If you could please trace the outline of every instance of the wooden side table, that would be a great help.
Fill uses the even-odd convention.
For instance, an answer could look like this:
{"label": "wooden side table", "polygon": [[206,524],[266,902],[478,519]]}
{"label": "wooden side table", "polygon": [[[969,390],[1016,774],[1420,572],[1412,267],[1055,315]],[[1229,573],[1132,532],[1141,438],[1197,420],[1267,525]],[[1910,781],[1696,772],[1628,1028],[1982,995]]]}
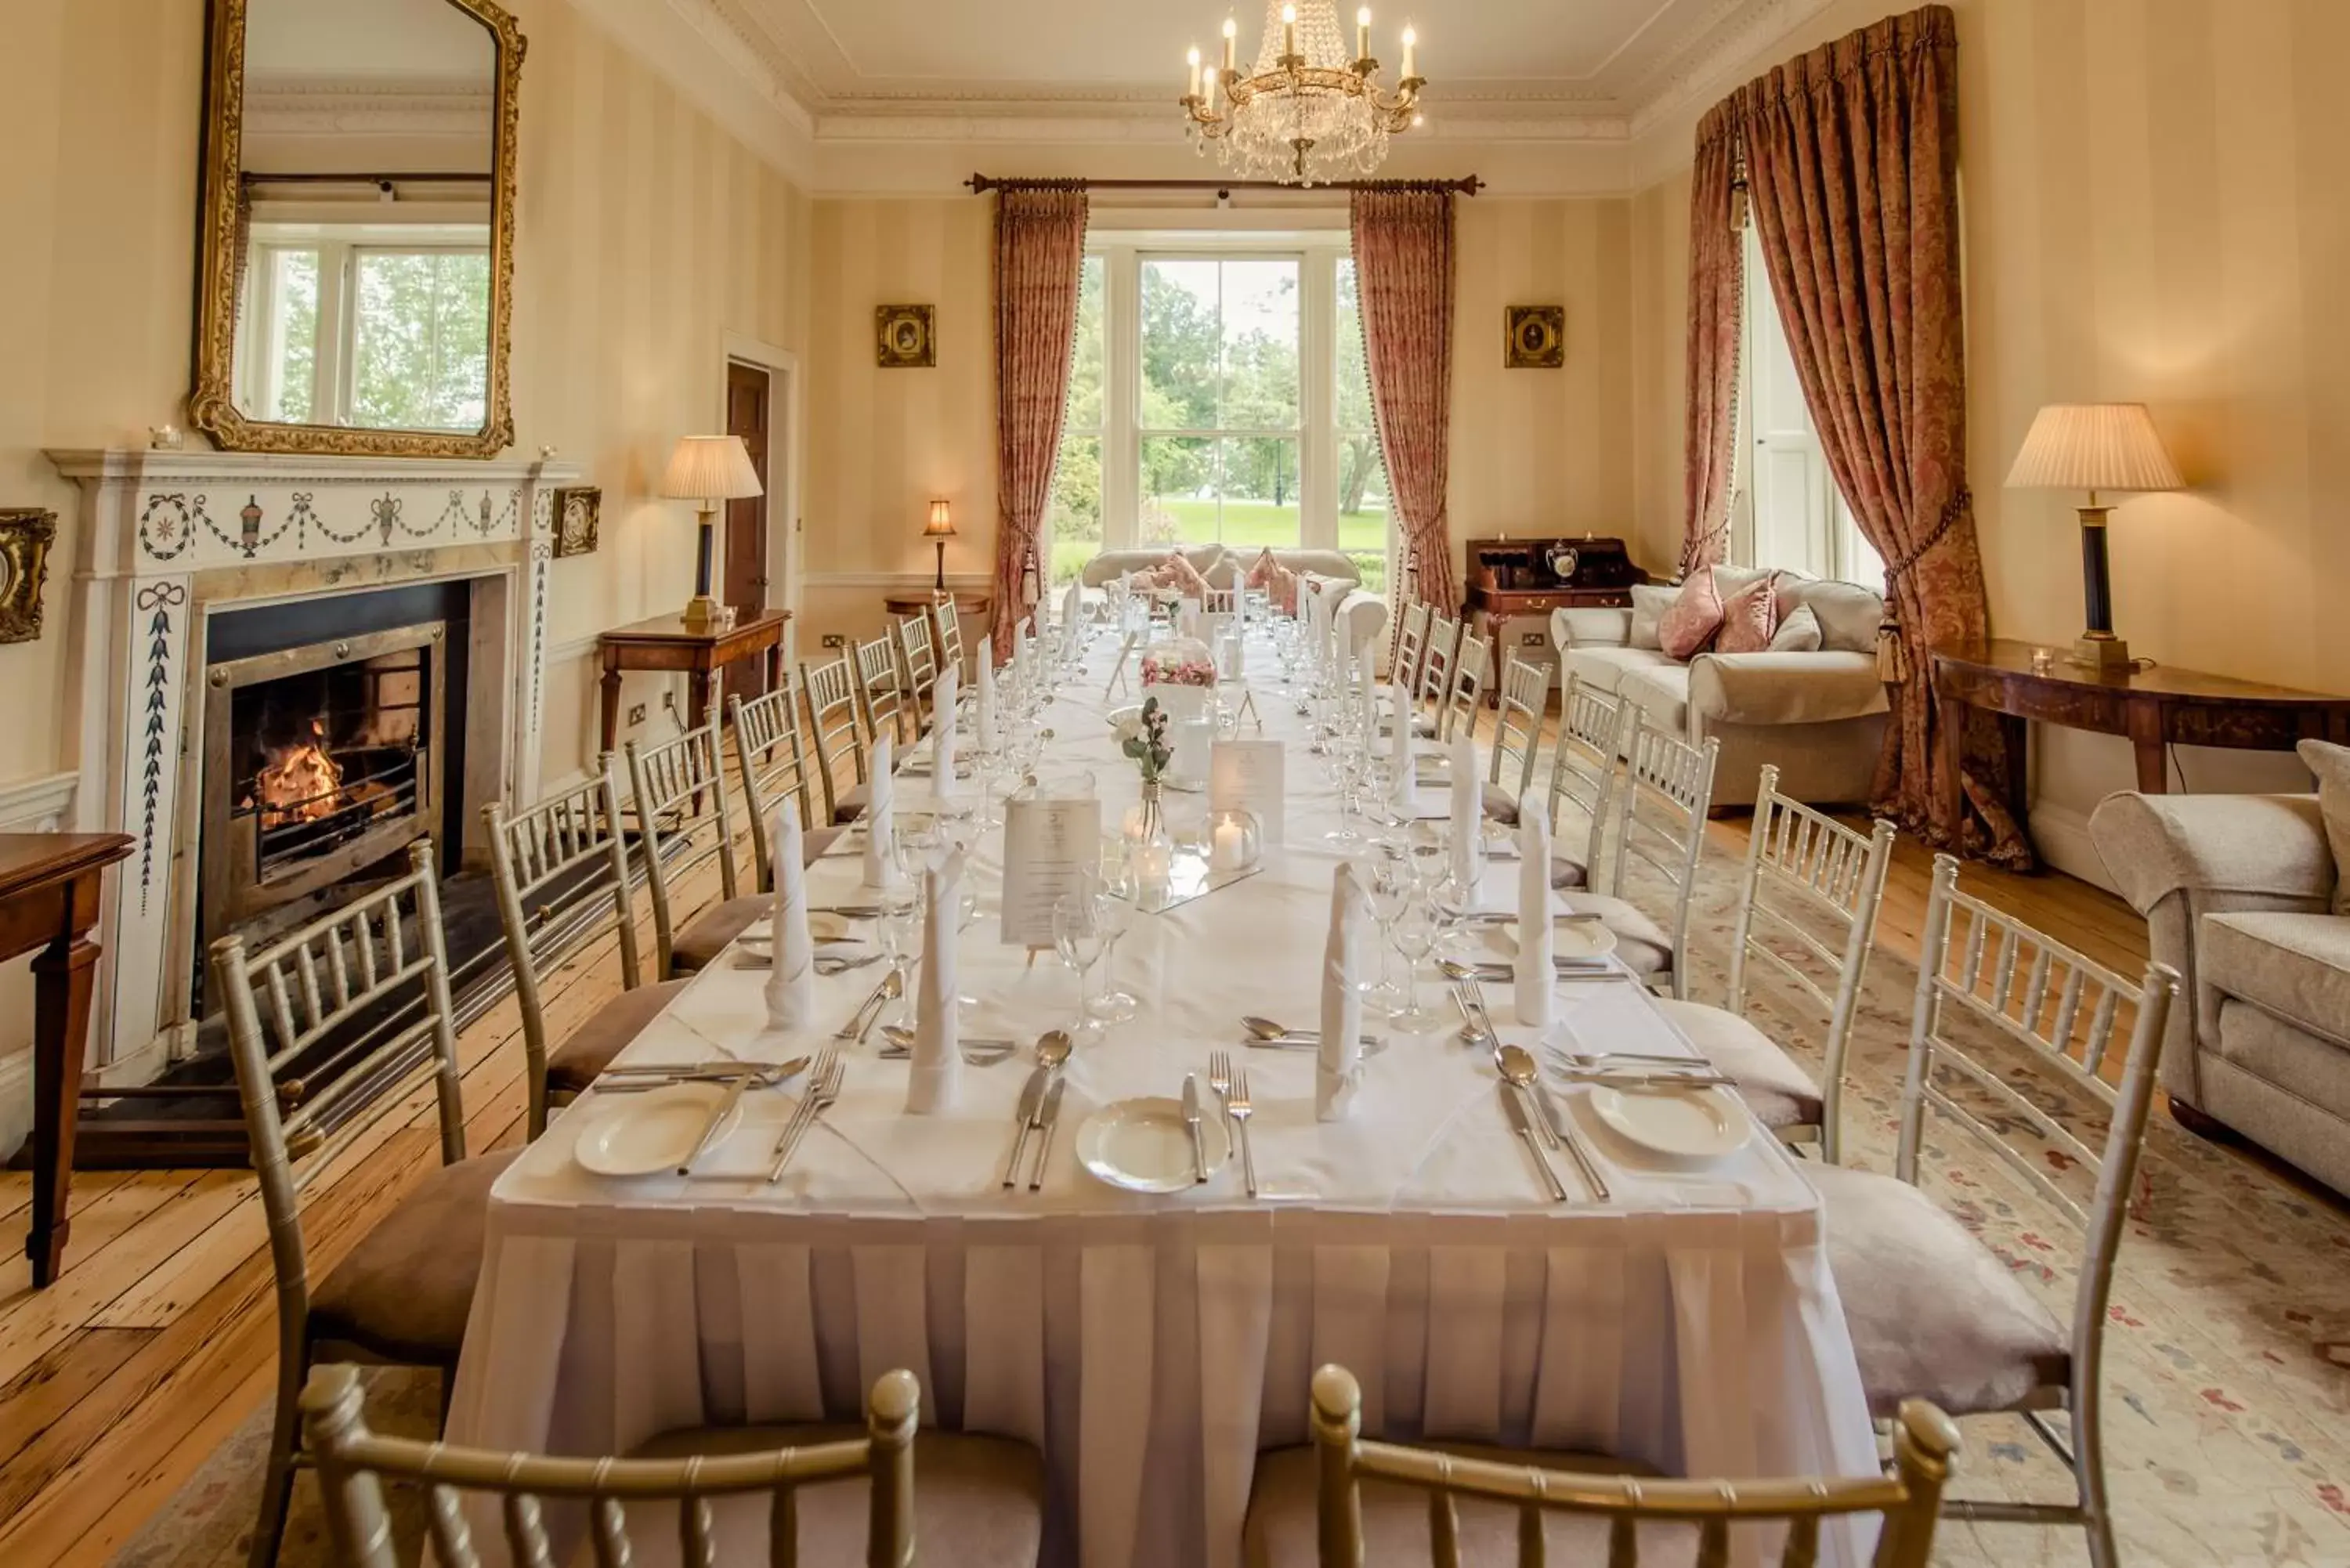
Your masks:
{"label": "wooden side table", "polygon": [[104,870],[131,853],[132,838],[118,834],[0,835],[0,960],[35,951],[36,1003],[33,1072],[35,1111],[31,1221],[26,1247],[36,1288],[48,1286],[59,1271],[68,1231],[68,1196],[79,1100],[83,1094],[86,1037],[99,946],[87,935],[97,920]]}
{"label": "wooden side table", "polygon": [[688,630],[681,615],[671,613],[601,633],[601,748],[608,753],[616,744],[623,670],[687,673],[690,683],[688,729],[706,722],[712,711],[713,678],[723,665],[764,651],[770,689],[781,684],[783,677],[782,637],[791,612],[774,608],[728,628]]}
{"label": "wooden side table", "polygon": [[[2044,670],[2033,667],[2034,644],[2000,638],[1936,647],[1929,655],[1934,691],[1944,700],[1999,714],[2009,736],[2011,807],[2024,821],[2024,725],[2031,721],[2127,737],[2135,747],[2138,789],[2145,794],[2167,793],[2166,747],[2170,744],[2288,751],[2303,737],[2350,743],[2350,698],[2250,682],[2161,665],[2140,670],[2102,670],[2069,662],[2060,649]],[[1944,725],[1944,788],[1955,793],[1960,787],[1958,725]]]}

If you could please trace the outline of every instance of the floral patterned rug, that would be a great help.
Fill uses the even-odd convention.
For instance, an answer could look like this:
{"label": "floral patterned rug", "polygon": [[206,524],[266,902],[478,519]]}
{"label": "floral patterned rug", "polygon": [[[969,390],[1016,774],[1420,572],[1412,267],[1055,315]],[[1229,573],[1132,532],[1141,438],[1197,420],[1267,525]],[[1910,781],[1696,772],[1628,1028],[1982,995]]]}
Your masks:
{"label": "floral patterned rug", "polygon": [[[2215,1564],[2350,1565],[2350,1207],[2310,1199],[2241,1159],[2186,1134],[2158,1109],[2149,1126],[2140,1202],[2123,1248],[2107,1331],[2106,1442],[2123,1560],[2147,1568]],[[2067,1318],[2081,1241],[2068,1220],[1952,1124],[1928,1124],[1924,1186]],[[266,1415],[257,1411],[116,1559],[135,1568],[229,1568],[242,1563],[265,1449]],[[1873,960],[1848,1069],[1844,1136],[1848,1164],[1889,1172],[1916,967],[1882,951]],[[2060,1501],[2070,1498],[2070,1476],[2019,1418],[1970,1419],[1956,1495]],[[2079,1530],[1950,1522],[1936,1552],[1940,1563],[2007,1568],[2086,1563]],[[1739,867],[1717,854],[1704,867],[1692,923],[1692,998],[1721,1001]],[[437,1382],[430,1373],[372,1372],[369,1411],[379,1429],[430,1437],[437,1413]],[[1759,971],[1750,981],[1749,1013],[1773,1037],[1806,1048],[1825,1026],[1817,1008],[1781,977]],[[329,1560],[312,1481],[299,1477],[283,1568],[313,1568]],[[2090,1101],[2041,1096],[2095,1147],[2104,1125]],[[2047,1082],[2020,1053],[1982,1039],[1983,1054],[2021,1083]],[[1635,901],[1659,908],[1662,888],[1636,886]]]}

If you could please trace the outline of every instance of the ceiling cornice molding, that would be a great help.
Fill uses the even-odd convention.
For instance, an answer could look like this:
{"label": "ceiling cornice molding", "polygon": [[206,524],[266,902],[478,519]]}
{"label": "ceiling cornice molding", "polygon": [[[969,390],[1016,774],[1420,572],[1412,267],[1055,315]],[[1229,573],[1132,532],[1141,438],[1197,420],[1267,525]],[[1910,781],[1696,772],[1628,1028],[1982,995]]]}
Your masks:
{"label": "ceiling cornice molding", "polygon": [[[1834,0],[1763,0],[1699,52],[1679,57],[1674,66],[1640,84],[1639,103],[1630,115],[1630,133],[1635,140],[1670,119],[1695,98],[1727,78],[1768,67],[1762,57],[1783,38],[1830,5]],[[1723,0],[1719,9],[1725,16],[1735,16],[1741,0]]]}
{"label": "ceiling cornice molding", "polygon": [[[885,114],[857,112],[818,115],[814,134],[819,143],[932,143],[966,141],[993,145],[1185,145],[1184,127],[1171,116],[1144,115],[940,112]],[[1628,120],[1610,116],[1483,118],[1436,117],[1411,133],[1415,140],[1458,143],[1620,143],[1630,139]]]}
{"label": "ceiling cornice molding", "polygon": [[495,97],[491,88],[453,85],[444,77],[400,79],[368,77],[326,77],[249,84],[244,102],[248,135],[484,137],[491,129]]}
{"label": "ceiling cornice molding", "polygon": [[729,0],[667,0],[671,11],[685,22],[725,63],[769,100],[795,131],[804,136],[814,134],[815,119],[806,100],[816,95],[815,87],[773,40],[741,16]]}

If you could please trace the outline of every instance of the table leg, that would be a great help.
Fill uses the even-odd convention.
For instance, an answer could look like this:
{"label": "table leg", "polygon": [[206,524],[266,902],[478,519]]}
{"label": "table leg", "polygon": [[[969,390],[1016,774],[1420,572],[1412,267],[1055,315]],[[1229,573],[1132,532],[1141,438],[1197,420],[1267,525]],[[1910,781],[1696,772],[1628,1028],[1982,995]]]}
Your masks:
{"label": "table leg", "polygon": [[784,676],[784,649],[780,632],[776,640],[766,649],[766,674],[765,691],[772,692],[782,690]]}
{"label": "table leg", "polygon": [[34,1168],[31,1225],[26,1247],[36,1288],[47,1287],[58,1274],[68,1231],[68,1196],[86,1039],[99,946],[83,935],[59,936],[35,958],[32,967],[36,980]]}
{"label": "table leg", "polygon": [[1935,701],[1936,735],[1933,786],[1941,803],[1940,820],[1953,826],[1963,820],[1965,810],[1963,762],[1965,724],[1969,710],[1963,703],[1938,695]]}
{"label": "table leg", "polygon": [[607,666],[600,685],[600,732],[602,751],[608,753],[615,749],[622,685],[621,673],[617,668]]}
{"label": "table leg", "polygon": [[2168,783],[2167,753],[2163,742],[2158,739],[2134,739],[2137,787],[2142,794],[2159,794],[2167,793]]}
{"label": "table leg", "polygon": [[689,673],[689,715],[685,723],[686,729],[697,728],[710,722],[712,681],[712,672],[706,669],[697,668]]}

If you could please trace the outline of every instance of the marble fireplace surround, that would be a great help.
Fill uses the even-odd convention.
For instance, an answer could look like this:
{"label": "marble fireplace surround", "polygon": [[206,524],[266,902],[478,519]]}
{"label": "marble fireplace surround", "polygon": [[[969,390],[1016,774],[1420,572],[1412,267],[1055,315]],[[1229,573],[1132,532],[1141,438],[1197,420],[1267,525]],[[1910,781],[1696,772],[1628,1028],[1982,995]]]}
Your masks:
{"label": "marble fireplace surround", "polygon": [[194,958],[206,628],[214,613],[397,586],[463,581],[471,587],[471,699],[467,704],[464,788],[452,788],[444,833],[463,833],[466,859],[477,859],[479,819],[452,804],[464,799],[537,797],[553,489],[577,481],[576,470],[549,462],[351,459],[122,450],[50,452],[51,462],[81,491],[68,663],[68,762],[78,776],[76,828],[130,834],[134,850],[109,882],[96,936],[105,950],[94,1011],[89,1066],[108,1084],[145,1083],[193,1045],[186,980]]}

